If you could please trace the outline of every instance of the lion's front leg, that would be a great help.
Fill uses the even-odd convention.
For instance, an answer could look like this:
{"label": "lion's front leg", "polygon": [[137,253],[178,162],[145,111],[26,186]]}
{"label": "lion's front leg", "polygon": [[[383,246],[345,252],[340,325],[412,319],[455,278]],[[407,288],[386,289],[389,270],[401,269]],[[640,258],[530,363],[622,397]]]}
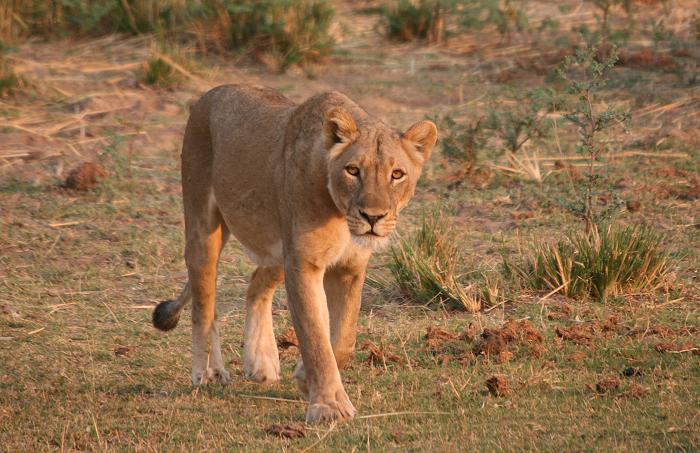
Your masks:
{"label": "lion's front leg", "polygon": [[354,262],[344,263],[327,270],[324,279],[324,286],[328,304],[330,320],[330,329],[332,346],[338,367],[342,370],[353,354],[356,340],[357,326],[361,302],[361,294],[365,276],[365,271],[369,253],[364,256],[358,257]]}
{"label": "lion's front leg", "polygon": [[[324,286],[329,314],[330,331],[332,348],[338,368],[342,370],[353,355],[356,341],[357,325],[361,303],[361,295],[369,252],[365,257],[361,257],[355,262],[339,265],[327,270],[324,277]],[[300,359],[294,374],[299,389],[305,397],[308,397],[308,389],[306,383],[306,374],[303,362]]]}
{"label": "lion's front leg", "polygon": [[323,283],[324,269],[303,262],[291,261],[285,265],[285,281],[289,302],[289,307],[295,329],[300,342],[300,351],[303,358],[305,379],[303,384],[308,395],[309,405],[306,417],[307,422],[311,423],[351,418],[355,415],[356,411],[343,387],[330,339],[329,315]]}

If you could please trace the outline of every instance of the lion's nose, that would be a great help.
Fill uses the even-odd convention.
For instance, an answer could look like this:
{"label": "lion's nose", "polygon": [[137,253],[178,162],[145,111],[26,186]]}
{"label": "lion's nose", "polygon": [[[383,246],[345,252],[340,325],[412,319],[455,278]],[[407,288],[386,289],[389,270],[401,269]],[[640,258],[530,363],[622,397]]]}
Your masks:
{"label": "lion's nose", "polygon": [[385,213],[378,215],[371,215],[361,210],[359,210],[360,215],[373,227],[377,222],[388,214],[389,213]]}

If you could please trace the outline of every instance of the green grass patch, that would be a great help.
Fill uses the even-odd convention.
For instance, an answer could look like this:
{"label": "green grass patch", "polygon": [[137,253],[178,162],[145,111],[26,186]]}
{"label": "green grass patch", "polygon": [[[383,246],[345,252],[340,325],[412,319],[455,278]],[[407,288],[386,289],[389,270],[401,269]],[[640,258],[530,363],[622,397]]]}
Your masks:
{"label": "green grass patch", "polygon": [[473,312],[478,311],[481,305],[475,294],[459,281],[458,268],[460,261],[458,244],[446,218],[438,213],[424,214],[419,229],[411,235],[399,241],[397,245],[392,247],[389,267],[395,283],[401,293],[424,304],[446,304]]}
{"label": "green grass patch", "polygon": [[540,241],[535,243],[531,251],[526,251],[522,262],[516,263],[505,259],[506,273],[519,275],[523,278],[526,285],[535,289],[558,291],[569,297],[590,296],[603,301],[611,296],[651,292],[660,287],[670,269],[669,257],[662,247],[663,237],[647,226],[623,226],[612,224],[596,230],[594,234],[574,233],[557,242]]}

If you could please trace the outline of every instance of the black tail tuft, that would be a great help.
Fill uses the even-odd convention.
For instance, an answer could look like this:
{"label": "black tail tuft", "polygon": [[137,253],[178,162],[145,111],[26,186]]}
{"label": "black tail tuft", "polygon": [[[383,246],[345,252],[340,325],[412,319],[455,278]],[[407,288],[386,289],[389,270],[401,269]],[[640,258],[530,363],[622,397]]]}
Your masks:
{"label": "black tail tuft", "polygon": [[167,300],[158,304],[153,312],[152,321],[154,327],[162,331],[169,331],[175,328],[178,323],[180,315],[180,311],[176,305],[176,301],[172,300]]}

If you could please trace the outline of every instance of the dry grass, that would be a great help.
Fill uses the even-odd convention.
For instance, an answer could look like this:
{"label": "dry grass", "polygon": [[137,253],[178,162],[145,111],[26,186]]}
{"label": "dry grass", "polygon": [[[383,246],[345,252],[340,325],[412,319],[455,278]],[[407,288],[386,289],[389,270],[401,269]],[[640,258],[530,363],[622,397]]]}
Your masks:
{"label": "dry grass", "polygon": [[[185,313],[180,328],[164,336],[148,323],[153,304],[176,294],[185,279],[178,156],[188,105],[205,90],[222,83],[250,82],[276,87],[297,102],[329,87],[346,93],[371,112],[402,129],[427,115],[448,114],[463,124],[475,124],[507,91],[509,83],[528,87],[544,84],[547,66],[562,49],[527,32],[505,40],[496,29],[452,37],[443,48],[390,43],[377,30],[378,17],[356,14],[357,3],[337,2],[339,57],[310,78],[304,73],[271,74],[240,59],[210,55],[196,68],[184,67],[182,84],[173,90],[156,90],[139,83],[143,63],[154,57],[148,36],[23,43],[10,55],[16,74],[29,82],[21,91],[0,100],[0,357],[0,444],[6,450],[152,450],[349,451],[353,449],[426,451],[621,450],[698,450],[700,374],[697,351],[700,343],[697,275],[700,264],[699,206],[694,187],[700,173],[699,137],[692,127],[700,109],[690,80],[694,59],[682,57],[677,74],[628,66],[617,69],[613,87],[601,93],[601,100],[633,109],[632,133],[615,138],[625,151],[601,167],[600,177],[636,209],[617,213],[623,223],[652,225],[666,237],[664,245],[674,259],[673,279],[654,293],[626,295],[611,305],[522,289],[494,274],[468,273],[484,309],[477,314],[396,303],[385,291],[365,291],[357,345],[366,344],[343,372],[344,383],[361,416],[350,423],[302,428],[304,407],[291,380],[299,350],[287,344],[282,350],[282,382],[264,388],[244,380],[241,361],[246,283],[253,267],[234,240],[224,249],[218,292],[224,360],[233,377],[232,385],[193,389],[189,383],[190,319]],[[497,268],[503,255],[517,257],[523,238],[555,238],[579,224],[554,201],[570,195],[570,177],[556,170],[539,184],[495,173],[485,183],[466,178],[461,186],[447,184],[455,165],[435,152],[413,200],[399,219],[405,231],[419,230],[422,212],[443,206],[468,271]],[[588,3],[564,2],[572,8],[561,13],[555,3],[535,1],[526,6],[533,25],[548,14],[562,21],[562,35],[572,26],[597,24]],[[482,354],[506,327],[530,325],[541,334],[541,348],[507,346],[501,355]],[[573,146],[576,138],[560,129],[557,139],[536,147],[543,174],[558,160],[578,166]],[[109,176],[84,193],[60,188],[71,170],[84,161],[101,162]],[[680,0],[665,24],[685,40],[694,3]],[[273,304],[274,331],[285,337],[291,322],[282,291]],[[392,258],[388,250],[373,257],[370,276],[389,280]],[[504,377],[510,392],[504,397],[493,397],[485,384],[492,376]],[[644,5],[637,23],[660,15],[659,3]],[[479,161],[486,165],[511,165],[484,153]],[[598,383],[620,382],[599,394]],[[494,77],[513,69],[516,79]],[[652,45],[639,36],[634,45]]]}
{"label": "dry grass", "polygon": [[506,261],[507,272],[520,275],[528,285],[534,288],[556,291],[569,297],[579,297],[588,295],[603,301],[612,296],[647,293],[653,292],[665,283],[665,279],[672,267],[667,254],[662,247],[663,237],[647,226],[624,227],[617,225],[609,225],[595,230],[594,234],[576,233],[555,243],[547,241],[539,241],[527,252],[523,263],[514,264]]}
{"label": "dry grass", "polygon": [[[107,0],[91,2],[37,2],[33,0],[11,0],[0,6],[0,40],[15,42],[30,36],[53,38],[64,36],[99,36],[114,33],[125,33],[134,35],[155,34],[175,44],[185,42],[198,46],[201,52],[233,50],[237,52],[249,51],[254,54],[269,54],[281,72],[293,65],[319,61],[332,50],[333,40],[329,32],[334,10],[326,0],[304,0],[300,1],[278,0],[229,0],[222,2],[215,0]],[[153,63],[162,67],[163,63]]]}
{"label": "dry grass", "polygon": [[422,304],[445,304],[473,312],[479,311],[481,304],[470,287],[464,285],[458,272],[460,261],[460,250],[454,233],[449,226],[447,218],[437,212],[424,215],[418,230],[407,238],[403,239],[391,250],[392,260],[389,266],[396,284],[401,292],[411,299]]}

